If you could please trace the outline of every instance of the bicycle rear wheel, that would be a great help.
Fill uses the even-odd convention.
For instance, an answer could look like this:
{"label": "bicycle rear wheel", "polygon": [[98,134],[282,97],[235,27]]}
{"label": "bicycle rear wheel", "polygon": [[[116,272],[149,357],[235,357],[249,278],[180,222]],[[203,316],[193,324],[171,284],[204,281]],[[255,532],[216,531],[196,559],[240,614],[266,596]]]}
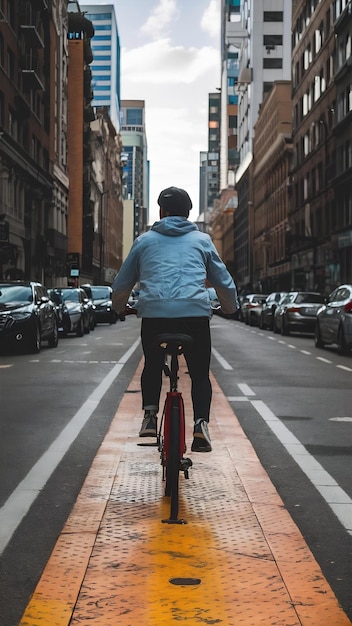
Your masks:
{"label": "bicycle rear wheel", "polygon": [[179,475],[180,459],[180,449],[179,445],[180,437],[180,415],[179,398],[177,394],[170,394],[168,410],[169,410],[168,420],[168,430],[166,446],[166,476],[165,495],[170,496],[174,501],[178,496]]}
{"label": "bicycle rear wheel", "polygon": [[165,414],[164,434],[165,452],[165,478],[166,482],[165,491],[165,495],[171,497],[170,508],[170,518],[163,522],[174,523],[185,523],[184,520],[178,520],[179,496],[179,478],[181,466],[181,461],[185,448],[185,433],[184,410],[183,399],[181,393],[177,392],[169,392],[167,396]]}

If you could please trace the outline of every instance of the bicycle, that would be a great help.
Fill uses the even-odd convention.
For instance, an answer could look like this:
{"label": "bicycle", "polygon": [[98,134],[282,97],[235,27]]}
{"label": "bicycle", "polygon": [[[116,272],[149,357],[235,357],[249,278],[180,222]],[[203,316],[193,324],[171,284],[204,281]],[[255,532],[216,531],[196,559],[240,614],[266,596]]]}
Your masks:
{"label": "bicycle", "polygon": [[158,345],[164,352],[164,373],[170,380],[170,389],[167,393],[157,436],[157,444],[163,469],[162,479],[165,483],[165,495],[171,498],[170,505],[170,514],[168,519],[163,519],[162,523],[175,524],[186,524],[186,520],[178,518],[179,502],[179,476],[182,471],[186,480],[189,478],[189,470],[192,465],[191,459],[184,457],[186,451],[185,432],[185,414],[182,393],[178,391],[178,373],[179,367],[178,358],[183,352],[184,346],[192,344],[192,338],[184,334],[159,334],[155,339]]}

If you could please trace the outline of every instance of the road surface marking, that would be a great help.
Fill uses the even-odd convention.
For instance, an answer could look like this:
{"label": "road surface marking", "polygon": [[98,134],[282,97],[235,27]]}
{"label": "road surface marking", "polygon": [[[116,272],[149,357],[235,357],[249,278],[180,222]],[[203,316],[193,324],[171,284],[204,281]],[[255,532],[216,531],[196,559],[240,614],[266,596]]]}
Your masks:
{"label": "road surface marking", "polygon": [[140,343],[138,338],[95,389],[61,432],[35,464],[9,497],[0,510],[0,555],[5,549],[13,534],[54,471],[95,410],[102,398],[120,373],[122,369]]}

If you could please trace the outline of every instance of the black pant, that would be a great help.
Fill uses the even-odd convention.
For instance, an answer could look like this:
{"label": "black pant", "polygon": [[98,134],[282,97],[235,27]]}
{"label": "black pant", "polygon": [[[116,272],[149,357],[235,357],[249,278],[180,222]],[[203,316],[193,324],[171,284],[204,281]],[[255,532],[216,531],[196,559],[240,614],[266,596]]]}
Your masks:
{"label": "black pant", "polygon": [[141,380],[143,408],[159,408],[159,403],[162,383],[163,353],[153,340],[156,335],[162,333],[183,333],[189,335],[194,339],[192,345],[184,348],[184,354],[192,384],[192,399],[194,415],[194,419],[203,418],[209,421],[209,417],[212,389],[209,377],[209,373],[211,350],[211,343],[209,321],[208,317],[191,317],[187,318],[143,318],[141,328],[142,345],[145,359]]}

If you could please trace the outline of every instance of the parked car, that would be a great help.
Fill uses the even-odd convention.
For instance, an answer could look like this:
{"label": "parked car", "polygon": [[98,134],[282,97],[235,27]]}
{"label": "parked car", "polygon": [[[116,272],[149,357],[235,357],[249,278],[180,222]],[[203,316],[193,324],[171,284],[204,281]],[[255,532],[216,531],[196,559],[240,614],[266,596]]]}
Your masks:
{"label": "parked car", "polygon": [[66,334],[70,331],[71,325],[69,312],[66,303],[62,294],[61,289],[49,289],[48,294],[55,307],[56,311],[57,323],[59,332]]}
{"label": "parked car", "polygon": [[40,352],[42,342],[47,341],[49,347],[56,348],[58,344],[58,330],[55,306],[51,301],[45,286],[37,282],[25,281],[5,281],[0,284],[0,343],[1,347],[22,346],[31,353],[36,353]]}
{"label": "parked car", "polygon": [[241,321],[243,321],[248,325],[254,326],[259,324],[259,319],[263,304],[267,298],[267,294],[260,294],[254,293],[245,295],[242,301],[241,306]]}
{"label": "parked car", "polygon": [[291,291],[282,300],[277,307],[274,316],[274,332],[284,335],[289,335],[291,331],[298,332],[305,332],[314,333],[315,329],[317,313],[321,306],[324,302],[324,298],[323,294],[313,292]]}
{"label": "parked car", "polygon": [[89,316],[89,310],[87,306],[87,300],[86,295],[83,289],[79,287],[78,288],[72,287],[66,287],[59,290],[61,293],[68,310],[70,321],[70,327],[67,333],[75,333],[78,337],[82,337],[85,333],[89,333],[90,329],[89,325],[90,321]]}
{"label": "parked car", "polygon": [[91,285],[87,284],[83,285],[81,285],[81,287],[84,291],[86,295],[87,301],[86,305],[87,305],[89,316],[89,327],[91,331],[95,329],[96,323],[96,314],[95,316],[96,307],[93,300],[93,297]]}
{"label": "parked car", "polygon": [[274,316],[275,311],[282,298],[287,295],[287,292],[272,292],[266,299],[262,306],[259,319],[259,327],[262,329],[268,329],[273,330]]}
{"label": "parked car", "polygon": [[348,354],[352,348],[352,284],[343,284],[336,288],[329,296],[324,304],[319,310],[317,316],[317,322],[315,330],[315,347],[322,348],[326,345],[336,344],[338,349],[339,354]]}
{"label": "parked car", "polygon": [[101,286],[91,285],[92,292],[92,296],[96,309],[95,308],[96,323],[106,323],[115,324],[117,320],[117,316],[116,312],[112,309],[112,288],[109,286]]}

